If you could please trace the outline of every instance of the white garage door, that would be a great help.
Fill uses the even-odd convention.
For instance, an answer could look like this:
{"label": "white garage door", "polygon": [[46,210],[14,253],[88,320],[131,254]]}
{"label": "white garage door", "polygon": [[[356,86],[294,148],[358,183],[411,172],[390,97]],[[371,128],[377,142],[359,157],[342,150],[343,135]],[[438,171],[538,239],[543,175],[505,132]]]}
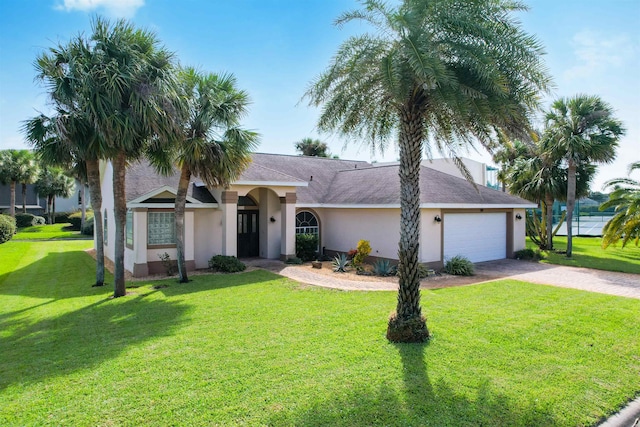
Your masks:
{"label": "white garage door", "polygon": [[443,215],[444,231],[444,255],[445,259],[458,255],[462,255],[474,262],[479,262],[506,258],[506,213],[447,213]]}

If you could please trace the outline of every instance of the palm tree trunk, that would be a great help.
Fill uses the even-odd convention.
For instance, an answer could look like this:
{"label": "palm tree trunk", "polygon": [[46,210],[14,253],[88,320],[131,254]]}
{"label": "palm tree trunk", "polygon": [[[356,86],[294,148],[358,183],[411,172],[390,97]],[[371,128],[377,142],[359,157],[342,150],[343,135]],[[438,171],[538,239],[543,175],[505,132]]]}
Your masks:
{"label": "palm tree trunk", "polygon": [[54,224],[55,222],[55,202],[56,196],[54,195],[52,199],[52,207],[51,220],[51,224]]}
{"label": "palm tree trunk", "polygon": [[389,321],[387,337],[391,342],[423,342],[429,338],[425,320],[421,313],[420,300],[420,280],[418,274],[420,227],[420,183],[419,178],[422,153],[422,143],[424,135],[421,115],[417,108],[408,107],[401,112],[401,124],[399,140],[400,158],[399,174],[400,178],[401,220],[400,226],[399,259],[398,271],[399,281],[398,301],[396,311]]}
{"label": "palm tree trunk", "polygon": [[48,224],[53,224],[52,219],[53,200],[53,196],[52,195],[48,195],[47,198],[47,206]]}
{"label": "palm tree trunk", "polygon": [[85,185],[84,183],[79,181],[80,185],[80,189],[81,209],[81,233],[83,229],[84,230],[85,226],[86,214],[85,193]]}
{"label": "palm tree trunk", "polygon": [[94,231],[96,242],[96,283],[92,286],[104,286],[104,280],[105,271],[104,260],[104,241],[102,215],[102,202],[100,182],[99,163],[97,159],[95,160],[86,160],[88,181],[92,207],[94,211]]}
{"label": "palm tree trunk", "polygon": [[27,213],[26,206],[26,191],[27,185],[26,183],[22,183],[22,211],[23,213]]}
{"label": "palm tree trunk", "polygon": [[113,161],[113,180],[114,202],[115,237],[114,242],[115,246],[114,265],[114,298],[120,297],[126,294],[125,282],[124,259],[124,233],[126,218],[126,204],[125,183],[126,161],[124,152],[120,152]]}
{"label": "palm tree trunk", "polygon": [[566,219],[567,225],[567,246],[566,257],[572,257],[572,225],[573,213],[575,205],[576,183],[576,165],[574,159],[569,159],[568,164],[567,191],[567,201],[566,205],[567,211]]}
{"label": "palm tree trunk", "polygon": [[9,212],[10,216],[15,217],[15,210],[16,196],[15,192],[16,182],[11,180],[10,185],[10,208]]}
{"label": "palm tree trunk", "polygon": [[547,220],[547,250],[553,250],[553,204],[554,200],[552,195],[546,193],[545,198],[545,205]]}
{"label": "palm tree trunk", "polygon": [[180,279],[179,283],[185,283],[189,281],[187,275],[185,259],[185,235],[184,218],[187,192],[191,174],[189,169],[186,165],[182,165],[181,174],[176,195],[175,204],[175,220],[176,238],[177,262]]}

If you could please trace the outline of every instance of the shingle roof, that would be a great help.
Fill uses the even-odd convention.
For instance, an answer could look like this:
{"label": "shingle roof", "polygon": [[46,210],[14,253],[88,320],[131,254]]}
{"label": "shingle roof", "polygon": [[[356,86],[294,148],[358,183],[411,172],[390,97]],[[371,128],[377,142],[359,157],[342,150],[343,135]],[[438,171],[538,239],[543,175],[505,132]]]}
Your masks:
{"label": "shingle roof", "polygon": [[[301,183],[307,182],[308,186],[297,187],[297,204],[306,205],[400,205],[400,183],[397,165],[372,166],[369,162],[301,156],[254,153],[252,162],[237,182]],[[420,200],[422,204],[444,204],[528,205],[532,203],[518,197],[482,186],[475,187],[466,180],[422,166],[420,178],[421,195]],[[132,164],[127,171],[126,196],[129,201],[165,185],[176,188],[179,180],[179,171],[168,177],[159,176],[147,162]],[[213,196],[203,187],[195,187],[192,183],[189,187],[188,195],[205,203],[212,202]],[[199,182],[198,178],[193,176],[192,181]]]}
{"label": "shingle roof", "polygon": [[[126,187],[125,192],[127,201],[131,201],[156,189],[166,186],[177,189],[180,173],[176,168],[170,176],[164,176],[158,175],[153,167],[147,161],[140,161],[132,164],[128,166],[126,174]],[[194,184],[193,179],[188,188],[187,196],[191,197],[203,203],[216,203],[215,199],[205,187],[198,187]]]}

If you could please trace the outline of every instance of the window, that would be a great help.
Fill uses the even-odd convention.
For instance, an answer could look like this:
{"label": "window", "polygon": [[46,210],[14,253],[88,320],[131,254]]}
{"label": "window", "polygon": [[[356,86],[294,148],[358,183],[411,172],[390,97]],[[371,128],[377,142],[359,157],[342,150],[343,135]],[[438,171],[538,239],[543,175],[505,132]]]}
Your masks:
{"label": "window", "polygon": [[132,247],[133,245],[133,211],[129,210],[128,210],[126,214],[125,235],[125,242],[126,246]]}
{"label": "window", "polygon": [[158,212],[148,211],[148,245],[160,245],[175,244],[176,240],[175,225],[174,212]]}
{"label": "window", "polygon": [[319,228],[318,221],[315,215],[308,211],[300,211],[296,216],[296,234],[312,234],[319,235]]}
{"label": "window", "polygon": [[104,215],[103,223],[104,221],[103,230],[103,240],[104,246],[107,246],[108,244],[108,224],[107,215],[107,211],[105,208]]}

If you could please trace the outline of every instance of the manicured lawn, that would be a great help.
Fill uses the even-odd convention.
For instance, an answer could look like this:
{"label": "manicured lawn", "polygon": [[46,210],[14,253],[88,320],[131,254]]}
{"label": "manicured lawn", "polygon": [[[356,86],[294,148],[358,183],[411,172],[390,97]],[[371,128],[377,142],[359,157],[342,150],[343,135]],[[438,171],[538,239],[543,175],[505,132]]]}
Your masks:
{"label": "manicured lawn", "polygon": [[83,235],[78,231],[73,231],[66,229],[71,225],[67,223],[63,224],[41,225],[22,228],[18,230],[17,234],[12,238],[16,240],[42,240],[65,239],[91,239],[91,236]]}
{"label": "manicured lawn", "polygon": [[640,301],[514,281],[503,281],[423,292],[423,303],[434,337],[428,345],[392,345],[384,339],[386,320],[396,301],[395,292],[344,292],[303,286],[265,271],[228,275],[193,276],[193,282],[180,285],[173,280],[136,283],[129,296],[112,300],[110,287],[93,288],[93,260],[82,251],[92,245],[85,241],[55,241],[47,242],[9,242],[0,248],[0,425],[205,425],[450,426],[469,425],[504,426],[572,426],[593,424],[640,393],[640,321]]}
{"label": "manicured lawn", "polygon": [[[567,258],[566,255],[550,252],[544,252],[546,259],[542,261],[546,263],[589,268],[612,271],[640,274],[640,247],[636,247],[633,243],[629,244],[623,249],[621,245],[615,246],[609,246],[606,250],[601,247],[601,237],[573,237],[573,253],[571,258]],[[563,236],[558,236],[554,238],[554,247],[556,250],[565,251],[567,239]],[[527,247],[537,250],[537,246],[527,238]]]}

